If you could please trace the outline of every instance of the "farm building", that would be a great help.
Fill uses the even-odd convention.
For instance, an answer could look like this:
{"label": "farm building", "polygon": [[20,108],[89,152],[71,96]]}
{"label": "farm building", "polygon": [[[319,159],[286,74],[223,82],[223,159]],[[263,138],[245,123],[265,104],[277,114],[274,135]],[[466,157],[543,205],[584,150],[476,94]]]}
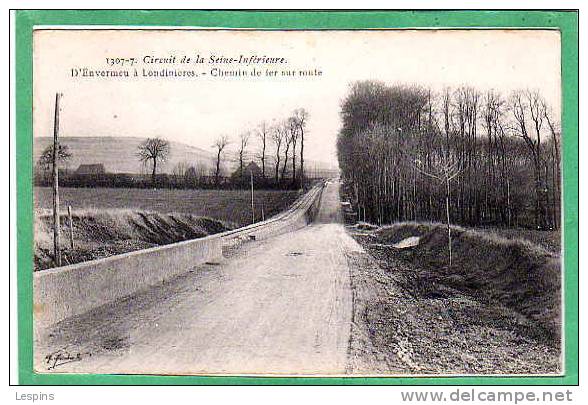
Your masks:
{"label": "farm building", "polygon": [[105,174],[106,172],[104,165],[101,163],[97,163],[99,164],[81,164],[75,172],[75,174],[80,175],[90,175]]}
{"label": "farm building", "polygon": [[262,171],[260,167],[256,163],[251,161],[248,165],[244,166],[242,174],[240,172],[239,168],[232,173],[231,178],[234,181],[238,181],[242,180],[241,177],[245,179],[249,179],[252,173],[255,180],[256,179],[262,179]]}

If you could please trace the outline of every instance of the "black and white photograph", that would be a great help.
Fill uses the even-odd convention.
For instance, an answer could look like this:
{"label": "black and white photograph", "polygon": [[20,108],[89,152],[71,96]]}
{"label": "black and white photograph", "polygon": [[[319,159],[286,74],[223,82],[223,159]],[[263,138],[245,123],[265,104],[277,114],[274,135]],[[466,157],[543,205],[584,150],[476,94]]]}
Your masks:
{"label": "black and white photograph", "polygon": [[33,32],[33,154],[34,262],[33,266],[34,368],[36,373],[258,376],[556,376],[563,375],[562,222],[561,44],[559,31],[543,29],[242,30],[238,29],[38,27]]}

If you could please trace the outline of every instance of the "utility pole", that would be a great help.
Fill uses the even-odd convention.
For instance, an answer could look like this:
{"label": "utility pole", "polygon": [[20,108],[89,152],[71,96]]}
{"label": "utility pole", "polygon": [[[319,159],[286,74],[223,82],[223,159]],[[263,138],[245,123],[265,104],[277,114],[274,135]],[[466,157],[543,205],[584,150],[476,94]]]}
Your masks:
{"label": "utility pole", "polygon": [[59,130],[59,109],[61,94],[56,92],[55,104],[54,127],[53,158],[53,209],[54,237],[54,259],[56,267],[60,267],[61,265],[60,227],[59,204],[59,196],[58,183],[59,177],[58,168],[59,146],[58,136]]}
{"label": "utility pole", "polygon": [[253,176],[253,172],[250,167],[250,174],[251,194],[251,203],[252,219],[252,223],[255,223],[255,219],[254,200],[254,189]]}

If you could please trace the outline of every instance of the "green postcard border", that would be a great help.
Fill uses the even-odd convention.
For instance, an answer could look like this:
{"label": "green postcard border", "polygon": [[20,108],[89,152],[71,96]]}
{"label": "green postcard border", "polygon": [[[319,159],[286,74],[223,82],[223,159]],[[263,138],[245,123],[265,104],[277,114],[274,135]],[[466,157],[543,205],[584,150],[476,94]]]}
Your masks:
{"label": "green postcard border", "polygon": [[[199,11],[177,10],[107,10],[91,11],[69,10],[19,10],[15,12],[16,120],[17,236],[17,266],[19,383],[25,385],[578,385],[578,120],[578,11],[472,11]],[[565,359],[565,375],[546,377],[272,377],[131,375],[39,374],[33,372],[32,339],[32,236],[33,230],[32,171],[32,33],[34,25],[103,25],[216,27],[270,29],[313,29],[460,28],[545,28],[559,30],[561,34],[562,80],[562,126],[563,142],[564,222]]]}

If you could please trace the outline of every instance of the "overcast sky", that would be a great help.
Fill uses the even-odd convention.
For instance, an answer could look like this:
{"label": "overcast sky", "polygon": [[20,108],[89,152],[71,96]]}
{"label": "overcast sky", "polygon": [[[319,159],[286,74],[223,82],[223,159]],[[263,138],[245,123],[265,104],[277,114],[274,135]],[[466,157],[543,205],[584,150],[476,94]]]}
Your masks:
{"label": "overcast sky", "polygon": [[[350,81],[374,78],[389,83],[418,83],[439,90],[446,86],[473,85],[482,90],[493,88],[506,92],[519,88],[535,88],[541,91],[558,115],[560,110],[560,57],[559,34],[553,31],[430,30],[261,32],[257,31],[120,31],[41,30],[34,35],[34,136],[52,136],[54,98],[57,91],[62,92],[61,136],[157,136],[208,149],[219,134],[227,134],[235,140],[241,131],[255,127],[260,121],[285,118],[294,108],[303,107],[310,113],[306,157],[335,163],[335,139],[340,126],[339,112],[341,99],[346,95]],[[111,79],[72,78],[71,68],[106,69],[105,57],[137,58],[137,69],[193,69],[199,72],[210,72],[212,65],[146,65],[141,62],[144,56],[164,57],[188,55],[192,58],[198,54],[206,59],[212,54],[219,56],[250,55],[284,57],[288,63],[275,69],[321,69],[323,76],[310,78],[258,78],[222,79],[207,77],[176,79],[163,78]],[[224,65],[225,70],[238,68]]]}

